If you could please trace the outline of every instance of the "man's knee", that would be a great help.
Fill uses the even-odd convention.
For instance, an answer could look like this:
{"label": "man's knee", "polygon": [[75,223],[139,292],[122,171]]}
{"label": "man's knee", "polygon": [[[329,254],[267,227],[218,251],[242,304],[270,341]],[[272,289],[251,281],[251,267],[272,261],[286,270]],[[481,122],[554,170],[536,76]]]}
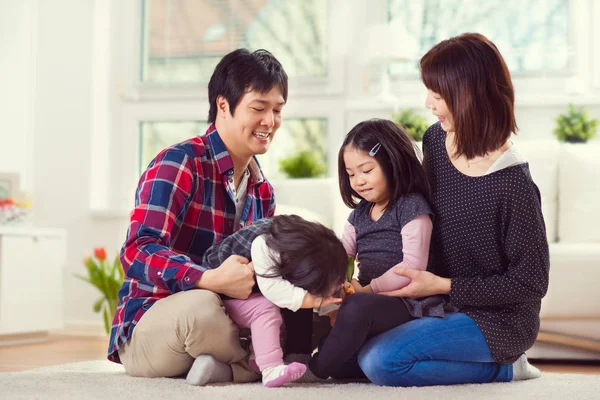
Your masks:
{"label": "man's knee", "polygon": [[182,319],[186,320],[190,327],[204,327],[225,325],[229,325],[231,322],[226,312],[219,295],[209,291],[203,290],[192,290],[188,292],[184,301],[177,304],[177,310],[172,311],[178,313]]}
{"label": "man's knee", "polygon": [[[183,338],[187,346],[195,342],[195,347],[204,349],[220,341],[231,343],[237,342],[239,330],[227,314],[220,297],[216,294],[210,291],[194,289],[186,292],[177,293],[164,300],[169,300],[163,303],[161,311],[165,319],[170,319],[177,332],[177,338]],[[198,346],[205,341],[206,345]]]}
{"label": "man's knee", "polygon": [[177,336],[183,338],[185,351],[194,358],[201,354],[208,354],[213,356],[219,361],[230,363],[239,361],[246,356],[246,352],[240,345],[238,326],[230,319],[219,296],[209,291],[201,290],[193,290],[186,296],[185,301],[179,301],[177,305],[178,321],[177,326],[178,332]]}

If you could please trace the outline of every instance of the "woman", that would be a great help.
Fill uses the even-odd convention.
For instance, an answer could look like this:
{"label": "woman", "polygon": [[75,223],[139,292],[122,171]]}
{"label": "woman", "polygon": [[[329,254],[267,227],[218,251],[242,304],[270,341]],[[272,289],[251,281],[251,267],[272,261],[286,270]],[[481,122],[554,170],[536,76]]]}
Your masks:
{"label": "woman", "polygon": [[359,364],[369,379],[376,384],[394,386],[418,386],[494,382],[536,378],[541,372],[528,363],[524,352],[534,344],[538,332],[541,301],[548,288],[549,255],[539,192],[530,175],[528,165],[519,158],[508,138],[517,130],[514,114],[514,92],[507,66],[494,44],[480,34],[465,34],[436,44],[420,61],[422,80],[428,90],[426,105],[440,121],[429,128],[423,140],[424,162],[432,191],[431,206],[436,219],[433,225],[429,271],[408,270],[396,267],[396,273],[411,278],[409,286],[386,294],[398,297],[416,298],[445,293],[458,312],[443,318],[423,318],[412,321],[371,339],[359,353]]}

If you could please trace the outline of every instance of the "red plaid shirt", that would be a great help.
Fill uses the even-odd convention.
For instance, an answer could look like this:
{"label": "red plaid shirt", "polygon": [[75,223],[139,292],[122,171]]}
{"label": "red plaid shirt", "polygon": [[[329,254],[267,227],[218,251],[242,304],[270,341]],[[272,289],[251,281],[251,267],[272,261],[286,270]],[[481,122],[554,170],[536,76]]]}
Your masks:
{"label": "red plaid shirt", "polygon": [[119,362],[117,350],[130,338],[135,325],[154,302],[177,292],[194,288],[194,284],[209,267],[201,265],[202,256],[210,246],[256,220],[274,215],[275,205],[272,186],[266,181],[255,158],[251,163],[245,206],[239,226],[233,227],[236,208],[229,181],[233,174],[233,163],[215,127],[211,125],[204,136],[199,136],[167,148],[157,155],[140,178],[126,240],[121,250],[120,259],[126,276],[119,292],[119,302],[112,324],[108,355],[109,360]]}

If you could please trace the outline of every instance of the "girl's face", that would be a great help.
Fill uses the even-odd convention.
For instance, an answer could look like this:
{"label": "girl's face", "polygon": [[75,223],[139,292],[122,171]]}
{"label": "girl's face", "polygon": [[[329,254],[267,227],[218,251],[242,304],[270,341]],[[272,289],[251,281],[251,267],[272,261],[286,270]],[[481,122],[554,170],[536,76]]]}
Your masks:
{"label": "girl's face", "polygon": [[383,171],[376,159],[365,152],[349,144],[344,151],[344,162],[347,173],[349,177],[350,185],[362,198],[370,202],[380,205],[384,205],[388,203],[389,195],[388,184]]}
{"label": "girl's face", "polygon": [[428,90],[425,103],[426,108],[431,109],[432,113],[437,117],[441,124],[442,129],[447,132],[454,132],[454,124],[453,117],[447,106],[446,102],[444,100],[440,95],[430,90]]}

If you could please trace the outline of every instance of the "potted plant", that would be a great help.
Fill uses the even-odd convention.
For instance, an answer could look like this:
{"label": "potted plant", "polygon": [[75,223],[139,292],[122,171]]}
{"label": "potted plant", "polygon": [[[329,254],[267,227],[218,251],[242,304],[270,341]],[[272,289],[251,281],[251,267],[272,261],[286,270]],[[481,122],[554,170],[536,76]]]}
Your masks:
{"label": "potted plant", "polygon": [[416,114],[413,110],[409,109],[405,109],[398,113],[393,112],[392,116],[392,120],[397,124],[403,127],[413,138],[417,142],[422,141],[423,135],[430,125],[427,120],[423,117]]}
{"label": "potted plant", "polygon": [[574,143],[584,143],[595,137],[598,124],[598,120],[590,118],[588,113],[583,106],[575,106],[572,104],[568,104],[568,111],[564,114],[560,114],[555,120],[557,125],[553,132],[557,137],[559,141]]}
{"label": "potted plant", "polygon": [[325,164],[322,160],[320,156],[310,151],[301,151],[292,156],[279,161],[280,169],[290,178],[308,178],[319,177],[325,175],[327,169]]}
{"label": "potted plant", "polygon": [[94,311],[98,313],[102,311],[106,334],[110,333],[111,322],[116,310],[118,302],[118,293],[124,280],[124,273],[117,255],[112,263],[108,262],[106,252],[104,248],[101,247],[94,249],[94,256],[84,258],[84,265],[89,273],[87,277],[75,273],[76,277],[93,285],[102,293],[101,297],[97,299],[93,306]]}
{"label": "potted plant", "polygon": [[[315,151],[302,150],[289,157],[279,161],[280,170],[284,173],[285,178],[270,181],[274,188],[277,204],[277,212],[297,214],[303,216],[303,210],[309,213],[315,213],[328,220],[331,213],[329,203],[330,195],[334,188],[337,188],[332,178],[326,177],[327,169],[322,153]],[[330,221],[323,223],[327,225]]]}

